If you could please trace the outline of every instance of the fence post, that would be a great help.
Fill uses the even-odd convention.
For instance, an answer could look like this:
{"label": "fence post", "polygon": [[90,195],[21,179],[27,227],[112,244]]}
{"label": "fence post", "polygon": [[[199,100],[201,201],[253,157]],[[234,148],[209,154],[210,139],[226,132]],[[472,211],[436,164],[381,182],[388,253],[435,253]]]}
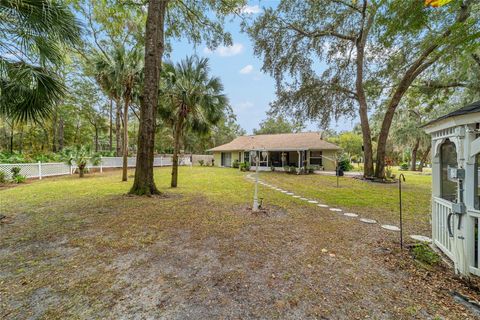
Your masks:
{"label": "fence post", "polygon": [[100,156],[100,173],[103,173],[103,164],[102,161],[103,163],[103,158],[104,157]]}
{"label": "fence post", "polygon": [[42,172],[41,161],[38,161],[38,168],[39,180],[43,179],[42,178]]}

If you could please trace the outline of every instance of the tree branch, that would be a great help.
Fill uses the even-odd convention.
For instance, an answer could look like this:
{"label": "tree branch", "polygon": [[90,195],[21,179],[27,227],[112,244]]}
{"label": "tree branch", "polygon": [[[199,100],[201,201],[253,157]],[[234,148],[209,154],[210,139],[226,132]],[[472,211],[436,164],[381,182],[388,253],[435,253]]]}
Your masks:
{"label": "tree branch", "polygon": [[346,35],[335,31],[333,30],[326,30],[308,31],[301,28],[291,23],[289,23],[281,18],[279,18],[286,26],[288,28],[295,31],[300,34],[306,37],[312,38],[327,37],[329,36],[338,38],[343,40],[354,41],[355,41],[355,37],[350,35]]}

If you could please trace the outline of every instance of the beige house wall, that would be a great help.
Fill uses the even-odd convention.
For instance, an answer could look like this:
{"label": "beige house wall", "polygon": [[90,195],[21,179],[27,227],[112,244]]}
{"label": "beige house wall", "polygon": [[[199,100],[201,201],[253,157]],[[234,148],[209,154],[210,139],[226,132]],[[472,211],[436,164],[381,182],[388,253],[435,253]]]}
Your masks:
{"label": "beige house wall", "polygon": [[336,170],[335,165],[335,161],[329,159],[335,159],[337,151],[335,150],[323,150],[322,153],[323,157],[324,155],[322,162],[324,169],[324,170],[329,171],[334,171]]}
{"label": "beige house wall", "polygon": [[214,155],[214,165],[218,167],[221,167],[221,152],[214,152],[213,157]]}
{"label": "beige house wall", "polygon": [[[243,151],[232,151],[230,152],[223,152],[224,153],[230,153],[231,155],[231,163],[230,165],[232,166],[234,161],[237,160],[240,162],[242,162]],[[213,155],[214,158],[215,166],[220,167],[222,166],[221,161],[221,156],[222,152],[218,152],[214,152]]]}

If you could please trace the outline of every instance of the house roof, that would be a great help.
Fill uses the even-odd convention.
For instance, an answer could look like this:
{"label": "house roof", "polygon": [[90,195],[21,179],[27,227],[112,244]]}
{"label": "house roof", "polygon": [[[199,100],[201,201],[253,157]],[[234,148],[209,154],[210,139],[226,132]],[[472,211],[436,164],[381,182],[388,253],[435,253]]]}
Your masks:
{"label": "house roof", "polygon": [[241,136],[226,144],[218,146],[207,151],[227,151],[250,150],[288,151],[292,150],[339,150],[339,147],[322,139],[320,132],[305,132],[301,133],[271,134]]}
{"label": "house roof", "polygon": [[435,123],[449,118],[467,114],[480,112],[480,101],[477,101],[473,103],[463,107],[457,110],[447,114],[427,123],[423,127],[429,126]]}

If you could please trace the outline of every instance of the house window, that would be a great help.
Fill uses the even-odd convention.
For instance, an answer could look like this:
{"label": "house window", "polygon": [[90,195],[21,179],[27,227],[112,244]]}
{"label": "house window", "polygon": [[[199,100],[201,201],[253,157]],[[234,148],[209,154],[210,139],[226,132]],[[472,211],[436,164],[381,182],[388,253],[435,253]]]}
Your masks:
{"label": "house window", "polygon": [[250,162],[250,157],[249,152],[245,151],[244,152],[244,162]]}
{"label": "house window", "polygon": [[310,165],[317,165],[321,166],[323,165],[322,156],[322,151],[310,151]]}

